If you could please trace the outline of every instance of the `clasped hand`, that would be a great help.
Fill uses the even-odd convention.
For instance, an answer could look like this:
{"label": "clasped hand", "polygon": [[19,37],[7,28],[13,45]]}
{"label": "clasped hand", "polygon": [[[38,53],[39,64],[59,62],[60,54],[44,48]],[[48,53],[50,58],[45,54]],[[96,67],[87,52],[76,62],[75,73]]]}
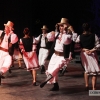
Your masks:
{"label": "clasped hand", "polygon": [[89,55],[93,53],[94,51],[91,49],[92,50],[86,49],[85,48],[85,53]]}

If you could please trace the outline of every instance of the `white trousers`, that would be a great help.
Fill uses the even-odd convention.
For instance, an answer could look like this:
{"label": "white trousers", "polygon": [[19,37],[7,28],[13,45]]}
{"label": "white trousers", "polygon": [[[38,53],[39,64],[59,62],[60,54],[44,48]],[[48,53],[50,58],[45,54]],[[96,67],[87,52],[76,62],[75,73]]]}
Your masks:
{"label": "white trousers", "polygon": [[48,57],[49,50],[48,49],[40,48],[39,50],[39,54],[38,58],[39,60],[39,64],[40,66],[43,65],[45,66],[47,57]]}
{"label": "white trousers", "polygon": [[50,74],[54,77],[47,83],[56,83],[59,70],[66,64],[66,66],[69,62],[69,60],[65,60],[63,56],[59,56],[54,53],[51,58],[49,63],[48,68],[46,72],[47,77],[49,73]]}
{"label": "white trousers", "polygon": [[12,63],[12,58],[9,54],[8,52],[3,52],[5,51],[0,50],[0,71],[4,73],[6,73],[9,69]]}

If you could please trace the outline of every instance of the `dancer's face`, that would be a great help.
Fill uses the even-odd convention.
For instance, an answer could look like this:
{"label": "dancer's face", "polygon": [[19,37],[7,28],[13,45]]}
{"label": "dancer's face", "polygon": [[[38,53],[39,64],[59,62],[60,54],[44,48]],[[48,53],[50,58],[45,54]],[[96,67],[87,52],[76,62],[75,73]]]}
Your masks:
{"label": "dancer's face", "polygon": [[42,31],[43,34],[46,34],[47,32],[44,28]]}
{"label": "dancer's face", "polygon": [[4,28],[5,33],[10,33],[10,28],[7,26],[5,26],[5,30]]}
{"label": "dancer's face", "polygon": [[59,26],[60,33],[63,33],[64,29],[64,26],[62,25]]}

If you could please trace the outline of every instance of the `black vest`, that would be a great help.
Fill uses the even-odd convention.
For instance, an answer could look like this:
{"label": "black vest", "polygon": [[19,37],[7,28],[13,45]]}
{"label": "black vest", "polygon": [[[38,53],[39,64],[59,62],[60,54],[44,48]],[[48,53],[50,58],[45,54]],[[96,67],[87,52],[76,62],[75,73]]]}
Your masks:
{"label": "black vest", "polygon": [[[69,57],[69,53],[72,52],[73,54],[73,50],[74,46],[73,48],[74,44],[72,41],[71,44],[67,45],[64,45],[63,43],[63,48],[64,58],[68,58]],[[60,33],[58,33],[55,39],[55,40],[52,45],[47,59],[51,59],[51,57],[53,54],[55,50],[54,49],[56,41],[57,37],[58,39],[59,34]]]}
{"label": "black vest", "polygon": [[[45,36],[45,41],[46,47],[44,48],[49,49],[50,49],[53,42],[49,41],[48,40]],[[42,34],[40,35],[39,44],[38,42],[39,46],[40,47],[41,42]]]}
{"label": "black vest", "polygon": [[[46,47],[45,48],[49,50],[51,47],[53,43],[52,41],[48,41],[48,40],[45,36],[45,41]],[[39,50],[41,42],[42,34],[41,34],[39,39],[39,43],[37,45],[37,54],[39,54]]]}
{"label": "black vest", "polygon": [[58,39],[59,34],[58,32],[57,36],[56,36],[54,41],[51,46],[48,57],[47,58],[48,60],[51,59],[52,54],[53,56],[55,44],[56,42],[57,37]]}
{"label": "black vest", "polygon": [[91,49],[93,49],[95,45],[95,34],[94,34],[90,33],[92,34],[84,34],[80,35],[80,44],[82,48]]}
{"label": "black vest", "polygon": [[25,50],[25,52],[31,52],[32,51],[33,43],[33,37],[31,38],[23,38],[21,39]]}
{"label": "black vest", "polygon": [[[8,51],[11,56],[14,54],[14,45],[16,44],[12,44],[10,43],[11,41],[11,34],[8,39]],[[5,33],[3,31],[0,37],[0,44],[1,44],[4,38]]]}

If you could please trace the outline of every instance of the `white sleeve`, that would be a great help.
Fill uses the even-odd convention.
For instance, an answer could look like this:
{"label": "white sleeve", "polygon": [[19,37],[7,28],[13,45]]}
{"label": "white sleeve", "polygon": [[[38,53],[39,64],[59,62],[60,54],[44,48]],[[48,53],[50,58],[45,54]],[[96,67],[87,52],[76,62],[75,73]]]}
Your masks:
{"label": "white sleeve", "polygon": [[95,48],[100,48],[100,42],[98,37],[95,33]]}
{"label": "white sleeve", "polygon": [[66,45],[70,44],[72,40],[72,35],[70,34],[63,34],[62,36],[61,43],[65,44]]}
{"label": "white sleeve", "polygon": [[38,44],[39,41],[36,40],[36,38],[33,38],[33,43]]}
{"label": "white sleeve", "polygon": [[11,43],[13,44],[17,42],[18,40],[18,36],[15,34],[11,34]]}
{"label": "white sleeve", "polygon": [[37,45],[36,46],[37,42],[36,40],[33,36],[33,45],[32,50],[35,51],[36,51]]}
{"label": "white sleeve", "polygon": [[47,37],[48,41],[54,41],[55,39],[55,33],[51,32],[47,34]]}
{"label": "white sleeve", "polygon": [[3,31],[4,30],[0,30],[0,37],[1,35]]}
{"label": "white sleeve", "polygon": [[73,33],[72,38],[73,41],[76,41],[78,34],[77,33]]}
{"label": "white sleeve", "polygon": [[76,39],[76,41],[74,42],[79,43],[80,41],[80,34]]}
{"label": "white sleeve", "polygon": [[40,36],[39,34],[39,36],[35,38],[36,42],[38,43],[40,39],[41,34]]}
{"label": "white sleeve", "polygon": [[23,44],[21,39],[20,39],[19,43],[19,47],[22,53],[22,51],[25,51],[24,48]]}

